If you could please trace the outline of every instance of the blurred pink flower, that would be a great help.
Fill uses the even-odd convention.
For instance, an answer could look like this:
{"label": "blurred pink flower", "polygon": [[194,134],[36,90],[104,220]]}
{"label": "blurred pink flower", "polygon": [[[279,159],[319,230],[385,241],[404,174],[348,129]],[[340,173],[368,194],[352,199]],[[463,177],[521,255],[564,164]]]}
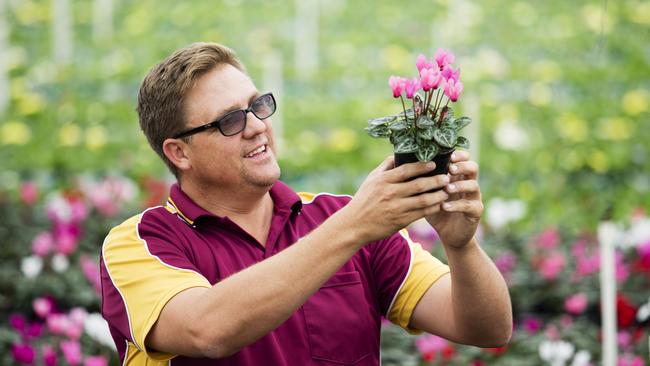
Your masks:
{"label": "blurred pink flower", "polygon": [[451,79],[449,79],[446,84],[445,87],[444,91],[445,95],[449,98],[451,102],[456,102],[461,94],[463,89],[463,85],[461,81],[455,82]]}
{"label": "blurred pink flower", "polygon": [[38,188],[36,184],[32,182],[25,182],[21,184],[19,191],[19,195],[22,202],[27,205],[30,206],[34,204],[38,198],[39,193]]}
{"label": "blurred pink flower", "polygon": [[107,366],[108,364],[108,360],[103,356],[99,355],[97,356],[89,356],[85,358],[84,362],[84,366]]}
{"label": "blurred pink flower", "polygon": [[443,79],[441,74],[439,70],[435,68],[425,68],[421,70],[420,69],[421,84],[423,91],[427,91],[438,88],[440,84]]}
{"label": "blurred pink flower", "polygon": [[24,330],[26,326],[26,320],[24,316],[20,314],[11,314],[9,318],[9,323],[12,328],[16,331],[21,333],[25,331]]}
{"label": "blurred pink flower", "polygon": [[39,322],[33,322],[28,325],[25,329],[23,333],[23,336],[25,339],[36,338],[40,337],[42,333],[43,329],[43,324]]}
{"label": "blurred pink flower", "polygon": [[402,77],[396,76],[391,76],[389,79],[389,85],[393,93],[393,97],[396,98],[400,97],[403,91],[404,87],[404,80]]}
{"label": "blurred pink flower", "polygon": [[82,255],[79,262],[81,267],[82,272],[86,278],[93,287],[98,294],[101,294],[101,283],[100,278],[99,265],[93,260],[86,255]]}
{"label": "blurred pink flower", "polygon": [[556,251],[550,253],[547,257],[542,259],[538,269],[540,276],[546,280],[555,280],[559,275],[564,268],[565,264],[565,258],[563,253]]}
{"label": "blurred pink flower", "polygon": [[617,366],[645,366],[645,364],[643,360],[640,356],[638,356],[631,354],[625,354],[618,357]]}
{"label": "blurred pink flower", "polygon": [[445,49],[438,49],[435,54],[434,58],[441,70],[444,66],[452,63],[456,60],[454,54],[449,51]]}
{"label": "blurred pink flower", "polygon": [[540,330],[542,326],[542,322],[538,318],[532,317],[527,317],[523,322],[523,328],[525,332],[532,335],[536,333]]}
{"label": "blurred pink flower", "polygon": [[411,78],[413,79],[406,79],[405,81],[404,88],[406,95],[407,99],[412,99],[415,94],[421,87],[420,81],[416,78]]}
{"label": "blurred pink flower", "polygon": [[69,364],[73,366],[80,365],[81,363],[82,356],[80,344],[78,341],[69,340],[67,341],[60,341],[60,347],[64,358]]}
{"label": "blurred pink flower", "polygon": [[69,313],[69,319],[74,323],[79,325],[83,325],[88,314],[86,310],[84,308],[80,307],[74,307]]}
{"label": "blurred pink flower", "polygon": [[58,313],[54,313],[56,314],[51,314],[47,316],[46,321],[47,327],[50,332],[56,335],[65,335],[68,330],[71,326],[71,322],[67,315]]}
{"label": "blurred pink flower", "polygon": [[559,233],[555,228],[549,228],[542,232],[537,239],[537,244],[539,248],[546,249],[554,249],[558,246],[560,242],[560,238]]}
{"label": "blurred pink flower", "polygon": [[586,294],[581,292],[570,296],[566,299],[564,304],[565,310],[569,313],[574,315],[578,315],[584,312],[586,308],[588,303],[588,299]]}
{"label": "blurred pink flower", "polygon": [[626,281],[629,276],[630,272],[628,265],[624,261],[624,257],[622,252],[617,250],[615,254],[616,279],[618,283],[622,283]]}
{"label": "blurred pink flower", "polygon": [[31,365],[33,363],[35,356],[35,351],[30,345],[26,344],[12,344],[11,349],[12,356],[15,362],[23,364]]}
{"label": "blurred pink flower", "polygon": [[54,240],[52,234],[48,232],[42,232],[35,237],[32,241],[32,253],[40,257],[44,257],[49,254],[52,250],[54,246]]}
{"label": "blurred pink flower", "polygon": [[416,62],[416,66],[419,73],[420,73],[422,69],[429,69],[435,67],[434,63],[428,60],[425,55],[421,54],[417,56]]}
{"label": "blurred pink flower", "polygon": [[82,334],[83,334],[83,324],[77,324],[73,322],[70,322],[70,326],[66,329],[65,334],[70,340],[78,340],[80,339]]}
{"label": "blurred pink flower", "polygon": [[572,245],[571,251],[576,262],[575,272],[573,276],[575,281],[579,281],[582,277],[590,275],[598,272],[600,268],[600,263],[599,250],[595,248],[588,250],[586,240],[579,240]]}
{"label": "blurred pink flower", "polygon": [[33,300],[32,304],[35,312],[38,316],[42,318],[46,318],[50,314],[53,309],[53,301],[48,298],[40,297]]}
{"label": "blurred pink flower", "polygon": [[617,335],[617,341],[619,346],[623,349],[627,349],[632,343],[632,338],[631,334],[627,331],[622,330],[624,331],[619,331]]}
{"label": "blurred pink flower", "polygon": [[436,354],[443,352],[448,346],[448,341],[440,337],[435,335],[427,334],[428,335],[421,336],[416,339],[415,344],[423,359],[428,360],[434,359]]}
{"label": "blurred pink flower", "polygon": [[498,269],[503,275],[507,274],[513,270],[516,264],[517,259],[515,254],[512,251],[506,250],[499,255],[494,261],[494,262]]}
{"label": "blurred pink flower", "polygon": [[56,366],[57,364],[57,354],[52,345],[46,344],[47,345],[43,345],[42,350],[43,360],[45,365],[48,366]]}
{"label": "blurred pink flower", "polygon": [[560,339],[560,333],[556,326],[552,324],[550,326],[549,324],[545,330],[545,334],[548,339],[552,341],[556,341]]}

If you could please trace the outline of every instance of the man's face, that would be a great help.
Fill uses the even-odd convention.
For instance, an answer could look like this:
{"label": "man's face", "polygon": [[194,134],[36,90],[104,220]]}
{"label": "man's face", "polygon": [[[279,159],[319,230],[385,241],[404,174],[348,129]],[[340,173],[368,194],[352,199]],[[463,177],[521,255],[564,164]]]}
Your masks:
{"label": "man's face", "polygon": [[[279,179],[280,169],[275,156],[275,147],[270,117],[260,121],[253,113],[248,113],[246,126],[243,131],[233,136],[224,136],[217,128],[194,134],[186,148],[190,163],[190,169],[183,172],[183,181],[192,180],[194,184],[208,188],[214,186],[224,189],[238,190],[249,188],[269,188]],[[187,95],[185,113],[187,121],[187,128],[193,128],[213,121],[234,110],[245,109],[261,94],[256,88],[249,77],[231,65],[227,64],[218,66],[201,77]]]}

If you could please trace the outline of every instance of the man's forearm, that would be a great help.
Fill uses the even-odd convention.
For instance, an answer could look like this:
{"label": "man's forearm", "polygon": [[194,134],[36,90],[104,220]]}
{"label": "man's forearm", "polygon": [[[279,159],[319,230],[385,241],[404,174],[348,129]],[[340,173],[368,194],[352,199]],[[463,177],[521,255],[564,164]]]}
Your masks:
{"label": "man's forearm", "polygon": [[346,225],[340,211],[311,233],[293,245],[270,258],[245,269],[221,281],[203,294],[194,309],[197,323],[202,330],[196,332],[199,344],[205,343],[203,349],[207,351],[205,355],[215,357],[222,357],[233,353],[263,336],[281,324],[314,293],[328,279],[363,246],[355,232]]}
{"label": "man's forearm", "polygon": [[460,332],[469,343],[482,346],[497,346],[507,343],[512,331],[512,312],[510,299],[506,283],[495,265],[480,247],[476,239],[472,239],[466,246],[458,248],[446,248],[446,253],[451,271],[453,316]]}

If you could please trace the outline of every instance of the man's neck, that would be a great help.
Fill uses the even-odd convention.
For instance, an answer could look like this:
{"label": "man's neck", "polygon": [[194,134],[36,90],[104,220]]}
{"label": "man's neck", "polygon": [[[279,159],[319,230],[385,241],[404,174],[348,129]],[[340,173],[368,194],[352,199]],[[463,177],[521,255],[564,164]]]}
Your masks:
{"label": "man's neck", "polygon": [[182,182],[181,189],[198,205],[207,211],[215,215],[222,217],[227,217],[255,238],[256,238],[261,245],[265,245],[272,217],[274,204],[269,192],[270,188],[259,187],[259,189],[249,187],[240,189],[222,189],[200,185],[185,181],[186,182]]}

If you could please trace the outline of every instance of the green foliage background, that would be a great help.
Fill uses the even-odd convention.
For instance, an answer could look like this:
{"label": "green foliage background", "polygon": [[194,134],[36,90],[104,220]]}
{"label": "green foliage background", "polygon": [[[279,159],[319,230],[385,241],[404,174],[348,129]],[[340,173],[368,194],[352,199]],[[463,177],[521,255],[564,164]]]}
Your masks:
{"label": "green foliage background", "polygon": [[[438,46],[455,51],[465,85],[465,98],[471,95],[478,103],[480,134],[478,140],[482,187],[485,198],[496,196],[524,199],[529,205],[529,226],[569,222],[579,227],[593,227],[610,204],[618,217],[625,217],[632,207],[650,207],[648,168],[650,57],[650,6],[647,1],[551,1],[530,3],[505,0],[482,2],[459,1],[357,2],[338,0],[319,3],[318,68],[310,78],[300,78],[294,68],[296,2],[236,1],[211,2],[115,1],[112,37],[97,42],[92,36],[92,2],[72,1],[74,56],[69,66],[53,61],[51,1],[10,1],[5,11],[9,26],[9,49],[1,55],[9,67],[11,102],[0,123],[0,156],[3,185],[13,186],[21,178],[40,172],[70,173],[123,171],[132,176],[167,174],[140,134],[134,109],[139,82],[150,67],[177,48],[199,40],[220,42],[235,48],[260,86],[264,57],[274,50],[281,57],[284,77],[283,104],[284,127],[283,174],[297,189],[353,192],[362,177],[391,151],[388,143],[367,138],[362,131],[368,118],[395,112],[398,108],[386,84],[389,74],[414,75],[414,58],[419,52],[431,55]],[[508,120],[523,129],[528,137],[521,151],[499,148],[494,139],[498,124]],[[457,107],[463,112],[466,100],[461,97]]]}

